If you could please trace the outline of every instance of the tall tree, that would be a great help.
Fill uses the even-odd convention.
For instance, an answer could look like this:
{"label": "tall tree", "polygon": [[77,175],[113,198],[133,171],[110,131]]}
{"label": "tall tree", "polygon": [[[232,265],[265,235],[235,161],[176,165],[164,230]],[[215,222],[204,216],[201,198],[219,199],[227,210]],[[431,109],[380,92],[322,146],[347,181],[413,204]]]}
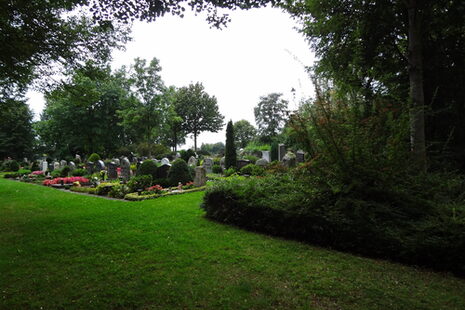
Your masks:
{"label": "tall tree", "polygon": [[270,142],[273,137],[277,136],[284,127],[287,116],[288,111],[287,109],[288,105],[287,101],[281,98],[282,94],[276,93],[272,93],[265,96],[260,97],[260,100],[258,104],[254,109],[255,121],[258,127],[258,133],[263,141]]}
{"label": "tall tree", "polygon": [[225,157],[225,165],[226,169],[228,169],[232,167],[236,167],[237,161],[236,149],[235,142],[234,128],[232,120],[230,120],[227,125],[226,132],[226,136]]}
{"label": "tall tree", "polygon": [[200,133],[205,131],[214,132],[218,132],[223,126],[223,121],[224,117],[220,114],[217,103],[217,99],[213,96],[208,95],[205,91],[203,86],[200,82],[195,84],[191,84],[187,87],[183,87],[178,90],[175,104],[177,113],[183,120],[182,126],[187,134],[193,134],[194,142],[194,150],[197,151],[197,138]]}
{"label": "tall tree", "polygon": [[33,116],[31,111],[23,99],[8,99],[6,100],[0,100],[0,159],[8,157],[14,158],[20,160],[24,157],[31,154],[34,144],[34,133],[32,127],[32,120]]}
{"label": "tall tree", "polygon": [[249,122],[246,120],[241,120],[234,123],[235,142],[237,146],[242,148],[246,147],[248,143],[254,139],[256,137],[257,131],[253,125]]}

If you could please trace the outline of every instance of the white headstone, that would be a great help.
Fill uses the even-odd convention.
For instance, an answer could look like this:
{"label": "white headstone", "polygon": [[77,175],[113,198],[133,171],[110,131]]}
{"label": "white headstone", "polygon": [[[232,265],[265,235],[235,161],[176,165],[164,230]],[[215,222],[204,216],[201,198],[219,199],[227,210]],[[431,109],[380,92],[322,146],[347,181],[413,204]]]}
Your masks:
{"label": "white headstone", "polygon": [[161,164],[162,166],[165,165],[171,166],[170,162],[168,158],[164,158],[161,160]]}

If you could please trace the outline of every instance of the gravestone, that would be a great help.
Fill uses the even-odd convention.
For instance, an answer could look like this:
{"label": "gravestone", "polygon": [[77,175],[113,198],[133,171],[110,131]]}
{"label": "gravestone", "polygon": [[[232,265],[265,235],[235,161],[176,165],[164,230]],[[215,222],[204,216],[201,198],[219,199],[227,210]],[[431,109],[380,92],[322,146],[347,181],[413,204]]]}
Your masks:
{"label": "gravestone", "polygon": [[102,160],[98,160],[95,165],[96,170],[99,172],[103,170],[105,170],[105,165],[103,161]]}
{"label": "gravestone", "polygon": [[298,163],[302,163],[304,162],[305,154],[304,152],[299,150],[299,151],[296,152],[296,162]]}
{"label": "gravestone", "polygon": [[285,156],[284,156],[282,161],[285,166],[290,167],[294,167],[296,164],[296,156],[295,154],[291,152],[287,152]]}
{"label": "gravestone", "polygon": [[261,166],[262,167],[267,165],[268,163],[268,161],[266,159],[262,158],[260,159],[258,159],[255,164],[258,166]]}
{"label": "gravestone", "polygon": [[120,166],[120,160],[117,158],[113,159],[112,161],[116,166]]}
{"label": "gravestone", "polygon": [[133,162],[134,156],[133,152],[130,152],[129,156],[126,158],[131,162]]}
{"label": "gravestone", "polygon": [[225,157],[223,156],[220,160],[220,166],[223,168],[221,169],[225,169]]}
{"label": "gravestone", "polygon": [[272,161],[271,160],[270,155],[270,151],[262,151],[262,159],[264,159],[268,162]]}
{"label": "gravestone", "polygon": [[69,162],[70,171],[72,171],[76,169],[76,164],[72,161]]}
{"label": "gravestone", "polygon": [[251,163],[250,160],[242,159],[238,160],[237,161],[237,170],[239,170],[245,166]]}
{"label": "gravestone", "polygon": [[121,161],[121,176],[124,182],[128,181],[130,177],[130,162],[128,158],[126,157],[124,157]]}
{"label": "gravestone", "polygon": [[212,173],[213,159],[209,158],[205,158],[203,162],[203,165],[206,171],[206,173]]}
{"label": "gravestone", "polygon": [[197,164],[197,159],[193,156],[191,156],[188,161],[188,165],[191,166],[196,166]]}
{"label": "gravestone", "polygon": [[75,156],[75,162],[79,164],[81,163],[81,156],[77,154]]}
{"label": "gravestone", "polygon": [[181,158],[181,155],[178,151],[175,156],[176,160],[178,158]]}
{"label": "gravestone", "polygon": [[112,161],[108,165],[108,178],[112,180],[113,179],[117,179],[118,177],[117,171],[117,167],[116,163]]}
{"label": "gravestone", "polygon": [[48,171],[53,171],[54,170],[54,166],[53,163],[47,163],[48,167]]}
{"label": "gravestone", "polygon": [[88,174],[92,174],[94,171],[94,163],[92,162],[87,162],[86,166],[87,172]]}
{"label": "gravestone", "polygon": [[256,157],[261,158],[263,157],[263,152],[259,150],[256,150],[252,152],[252,155]]}
{"label": "gravestone", "polygon": [[41,169],[42,171],[46,172],[48,169],[48,164],[46,160],[44,160],[43,162],[42,160]]}
{"label": "gravestone", "polygon": [[162,166],[165,165],[171,166],[170,162],[168,158],[164,158],[161,160],[161,164]]}
{"label": "gravestone", "polygon": [[67,167],[67,161],[65,160],[61,160],[60,163],[60,169],[63,169],[66,165]]}
{"label": "gravestone", "polygon": [[59,170],[60,168],[60,163],[58,161],[54,161],[53,164],[53,170]]}
{"label": "gravestone", "polygon": [[279,144],[278,149],[278,161],[282,161],[286,153],[286,148],[284,144]]}
{"label": "gravestone", "polygon": [[206,172],[205,168],[201,166],[197,166],[195,169],[194,186],[196,187],[205,186],[206,184],[207,179],[206,176]]}
{"label": "gravestone", "polygon": [[165,179],[169,176],[168,175],[170,168],[171,165],[169,164],[164,164],[157,168],[157,169],[155,173],[156,178],[159,179]]}

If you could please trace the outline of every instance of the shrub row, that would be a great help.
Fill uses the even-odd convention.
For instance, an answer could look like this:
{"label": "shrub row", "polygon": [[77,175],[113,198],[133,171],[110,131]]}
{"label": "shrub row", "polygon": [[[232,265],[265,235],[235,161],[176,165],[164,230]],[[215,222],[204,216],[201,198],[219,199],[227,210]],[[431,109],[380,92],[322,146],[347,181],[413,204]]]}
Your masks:
{"label": "shrub row", "polygon": [[465,208],[463,204],[451,203],[436,203],[419,195],[413,195],[404,191],[367,184],[354,182],[346,189],[325,188],[314,185],[318,180],[300,179],[294,175],[284,174],[260,178],[232,177],[215,183],[207,189],[202,206],[208,218],[252,230],[280,236],[298,239],[315,244],[364,255],[431,267],[438,270],[447,270],[459,274],[465,274],[465,262],[462,257],[465,252]]}
{"label": "shrub row", "polygon": [[194,192],[201,191],[205,190],[205,186],[201,187],[200,187],[184,190],[182,191],[168,192],[157,194],[158,193],[145,195],[140,195],[137,193],[130,193],[126,195],[125,195],[124,199],[131,201],[141,201],[151,199],[153,199],[166,196],[175,195]]}

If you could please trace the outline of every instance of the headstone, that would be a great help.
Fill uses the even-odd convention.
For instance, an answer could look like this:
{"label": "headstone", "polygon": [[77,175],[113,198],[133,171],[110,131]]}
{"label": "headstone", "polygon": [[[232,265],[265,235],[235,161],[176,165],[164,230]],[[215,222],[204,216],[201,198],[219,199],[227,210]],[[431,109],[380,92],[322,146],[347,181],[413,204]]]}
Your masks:
{"label": "headstone", "polygon": [[237,170],[239,170],[243,167],[249,164],[250,164],[250,160],[240,159],[241,160],[237,160]]}
{"label": "headstone", "polygon": [[271,160],[270,155],[270,151],[262,151],[262,159],[264,159],[268,162],[272,161]]}
{"label": "headstone", "polygon": [[304,161],[305,154],[304,152],[299,150],[299,151],[296,152],[296,162],[299,163],[303,163]]}
{"label": "headstone", "polygon": [[165,165],[171,166],[170,162],[168,158],[164,158],[161,160],[161,164],[162,166]]}
{"label": "headstone", "polygon": [[54,161],[53,164],[53,170],[59,170],[60,168],[60,163],[58,161]]}
{"label": "headstone", "polygon": [[213,159],[209,158],[205,158],[203,162],[203,165],[206,171],[206,173],[212,173]]}
{"label": "headstone", "polygon": [[81,156],[77,154],[76,153],[75,158],[76,163],[79,163],[77,164],[81,163]]}
{"label": "headstone", "polygon": [[134,158],[134,156],[133,152],[130,152],[129,156],[126,158],[131,162],[132,162]]}
{"label": "headstone", "polygon": [[120,166],[120,160],[116,158],[114,160],[113,158],[113,162],[116,166]]}
{"label": "headstone", "polygon": [[72,161],[69,162],[70,171],[72,171],[76,169],[76,164]]}
{"label": "headstone", "polygon": [[178,151],[175,156],[176,160],[178,158],[181,158],[181,155]]}
{"label": "headstone", "polygon": [[26,158],[23,158],[23,162],[30,164],[29,163],[28,158],[24,157]]}
{"label": "headstone", "polygon": [[157,168],[156,173],[155,171],[156,178],[165,179],[169,176],[168,175],[170,168],[171,165],[167,164],[164,164]]}
{"label": "headstone", "polygon": [[124,181],[128,181],[130,177],[130,162],[128,158],[126,157],[124,157],[121,162],[121,176]]}
{"label": "headstone", "polygon": [[197,159],[193,156],[191,156],[188,161],[188,165],[191,166],[196,166],[197,164]]}
{"label": "headstone", "polygon": [[282,161],[286,153],[286,148],[284,144],[279,144],[278,149],[278,160],[281,161]]}
{"label": "headstone", "polygon": [[133,157],[131,162],[134,164],[138,164],[136,163],[140,160],[136,157]]}
{"label": "headstone", "polygon": [[252,154],[252,155],[256,157],[261,158],[263,157],[263,152],[259,150],[255,150],[257,151],[253,151]]}
{"label": "headstone", "polygon": [[86,166],[87,172],[88,174],[92,174],[94,171],[94,163],[92,162],[87,162]]}
{"label": "headstone", "polygon": [[60,163],[60,168],[63,169],[66,165],[67,167],[67,161],[65,160],[61,160]]}
{"label": "headstone", "polygon": [[220,165],[224,170],[225,168],[225,157],[223,156],[220,160]]}
{"label": "headstone", "polygon": [[111,179],[117,179],[118,177],[117,171],[117,167],[116,163],[112,161],[108,165],[108,178]]}
{"label": "headstone", "polygon": [[103,161],[102,160],[98,160],[96,163],[95,167],[98,172],[103,171],[101,170],[105,170],[105,165]]}
{"label": "headstone", "polygon": [[283,162],[285,166],[290,167],[294,167],[296,164],[296,156],[295,154],[291,152],[287,152],[285,156],[283,158],[282,162]]}
{"label": "headstone", "polygon": [[197,166],[195,169],[194,186],[197,187],[203,186],[205,185],[207,180],[206,176],[206,172],[205,168],[201,166]]}
{"label": "headstone", "polygon": [[48,171],[53,171],[54,170],[54,166],[53,163],[47,163],[48,167]]}
{"label": "headstone", "polygon": [[41,166],[41,170],[45,172],[48,170],[48,165],[47,161],[43,160],[45,161],[42,161]]}
{"label": "headstone", "polygon": [[267,165],[268,163],[268,161],[266,159],[262,158],[260,159],[258,159],[255,164],[258,166],[262,166],[262,167]]}

